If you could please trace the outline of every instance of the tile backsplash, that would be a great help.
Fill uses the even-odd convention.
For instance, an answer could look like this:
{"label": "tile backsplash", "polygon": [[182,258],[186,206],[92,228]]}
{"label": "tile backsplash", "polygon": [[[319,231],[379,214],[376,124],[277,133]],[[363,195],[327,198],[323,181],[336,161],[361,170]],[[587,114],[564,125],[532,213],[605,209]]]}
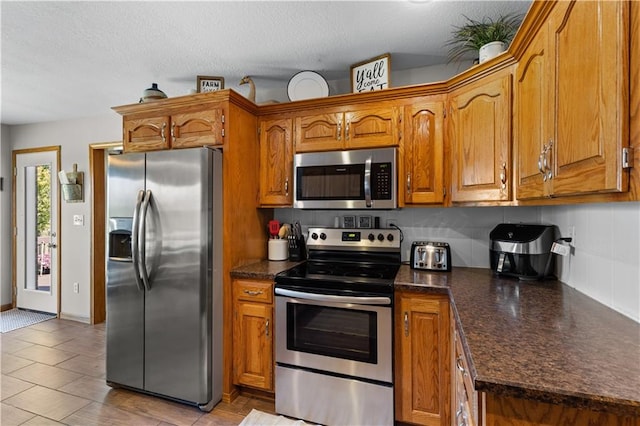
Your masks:
{"label": "tile backsplash", "polygon": [[558,225],[562,236],[567,236],[571,228],[575,229],[574,249],[570,256],[557,258],[557,275],[560,280],[604,304],[640,323],[640,202],[537,207],[468,207],[438,208],[409,208],[387,211],[365,211],[361,210],[337,211],[275,209],[275,219],[289,223],[299,220],[305,233],[309,226],[334,226],[336,216],[353,215],[364,215],[379,216],[381,228],[391,221],[401,228],[404,235],[402,247],[402,261],[408,261],[411,242],[417,240],[430,240],[448,242],[451,247],[453,266],[489,268],[489,233],[498,223],[546,223]]}

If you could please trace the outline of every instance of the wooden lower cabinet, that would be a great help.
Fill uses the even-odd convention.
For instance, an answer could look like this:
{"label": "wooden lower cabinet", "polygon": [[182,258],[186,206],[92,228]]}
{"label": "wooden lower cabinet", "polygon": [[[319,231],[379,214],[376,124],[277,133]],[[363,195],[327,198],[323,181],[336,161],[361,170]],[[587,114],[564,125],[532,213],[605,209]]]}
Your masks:
{"label": "wooden lower cabinet", "polygon": [[453,383],[453,404],[452,415],[455,426],[478,426],[483,424],[484,416],[484,394],[476,391],[474,387],[470,372],[468,360],[464,351],[457,328],[454,333],[454,350]]}
{"label": "wooden lower cabinet", "polygon": [[451,370],[451,334],[448,296],[443,295],[403,292],[397,292],[395,304],[396,309],[394,321],[395,333],[395,417],[397,421],[423,425],[451,425],[451,419]]}
{"label": "wooden lower cabinet", "polygon": [[510,397],[488,393],[486,397],[486,420],[481,425],[494,426],[545,426],[549,425],[580,426],[590,425],[597,426],[640,426],[640,417],[622,417],[612,413],[591,411],[587,409],[580,409],[572,407]]}
{"label": "wooden lower cabinet", "polygon": [[274,368],[273,344],[274,340],[273,307],[273,281],[235,279],[233,283],[233,379],[235,385],[247,386],[267,391],[274,391],[274,380],[273,376]]}

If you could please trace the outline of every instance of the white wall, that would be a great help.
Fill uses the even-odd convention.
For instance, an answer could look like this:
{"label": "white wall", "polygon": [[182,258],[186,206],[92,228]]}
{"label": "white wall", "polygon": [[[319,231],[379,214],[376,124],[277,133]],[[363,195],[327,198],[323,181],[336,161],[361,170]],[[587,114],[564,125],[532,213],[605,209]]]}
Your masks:
{"label": "white wall", "polygon": [[[90,244],[91,214],[89,185],[83,188],[85,201],[81,203],[67,203],[61,200],[61,228],[59,232],[59,254],[61,258],[61,316],[82,321],[88,321],[90,317]],[[78,171],[85,172],[85,183],[89,182],[89,144],[116,141],[122,138],[122,119],[117,113],[109,113],[104,116],[66,121],[14,126],[10,126],[11,149],[13,150],[55,145],[61,145],[61,167],[65,170],[70,170],[75,162],[78,166]],[[75,214],[84,215],[84,226],[74,226],[72,218]],[[0,229],[0,241],[12,240],[3,225]],[[3,304],[7,286],[9,288],[8,300],[11,300],[10,289],[11,283],[2,280]],[[4,250],[1,251],[3,271],[5,262],[11,262],[10,255],[7,259]],[[73,293],[73,282],[79,283],[79,293]],[[1,219],[4,223],[4,214]]]}
{"label": "white wall", "polygon": [[[568,236],[569,226],[574,226],[576,239],[572,256],[563,257],[557,256],[557,275],[560,280],[604,304],[640,323],[640,202],[629,203],[590,204],[566,206],[526,207],[426,208],[410,208],[393,211],[378,211],[372,215],[381,217],[381,225],[385,227],[387,219],[393,219],[403,231],[405,240],[402,246],[402,260],[408,261],[411,242],[415,240],[432,240],[448,242],[451,246],[453,266],[489,268],[489,233],[498,223],[509,222],[550,223],[558,226],[563,236]],[[354,214],[372,214],[364,211],[311,211],[288,209],[276,209],[275,219],[288,223],[299,220],[305,231],[310,226],[333,226],[335,215]]]}
{"label": "white wall", "polygon": [[11,252],[12,248],[11,229],[11,195],[12,175],[11,170],[12,158],[10,138],[10,128],[2,124],[0,139],[0,175],[3,179],[3,187],[0,193],[0,305],[9,305],[12,303],[11,286]]}
{"label": "white wall", "polygon": [[574,247],[572,256],[562,257],[559,263],[558,274],[560,280],[640,323],[640,202],[622,203],[594,204],[550,207],[543,207],[542,212],[542,220],[558,225],[562,233],[568,235],[570,227],[575,228],[575,240],[571,243]]}

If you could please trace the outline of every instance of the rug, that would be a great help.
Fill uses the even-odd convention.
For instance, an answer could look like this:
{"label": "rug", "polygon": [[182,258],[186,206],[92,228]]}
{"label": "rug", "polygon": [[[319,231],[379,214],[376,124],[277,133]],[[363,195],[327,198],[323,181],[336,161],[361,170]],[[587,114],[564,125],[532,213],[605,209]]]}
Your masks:
{"label": "rug", "polygon": [[0,332],[3,333],[11,331],[28,326],[51,319],[56,318],[57,314],[46,313],[15,308],[0,313]]}
{"label": "rug", "polygon": [[297,426],[310,425],[301,420],[296,420],[290,419],[281,415],[278,416],[262,412],[253,408],[250,413],[243,419],[239,426]]}

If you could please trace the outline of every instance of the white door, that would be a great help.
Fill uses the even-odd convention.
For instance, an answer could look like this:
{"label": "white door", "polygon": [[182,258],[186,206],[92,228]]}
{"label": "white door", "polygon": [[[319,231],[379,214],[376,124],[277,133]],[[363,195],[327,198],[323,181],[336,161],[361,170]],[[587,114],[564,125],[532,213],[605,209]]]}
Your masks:
{"label": "white door", "polygon": [[15,152],[15,201],[14,205],[16,222],[16,257],[16,306],[21,308],[58,314],[58,260],[57,251],[58,229],[58,183],[57,178],[59,149],[55,150],[20,152]]}

